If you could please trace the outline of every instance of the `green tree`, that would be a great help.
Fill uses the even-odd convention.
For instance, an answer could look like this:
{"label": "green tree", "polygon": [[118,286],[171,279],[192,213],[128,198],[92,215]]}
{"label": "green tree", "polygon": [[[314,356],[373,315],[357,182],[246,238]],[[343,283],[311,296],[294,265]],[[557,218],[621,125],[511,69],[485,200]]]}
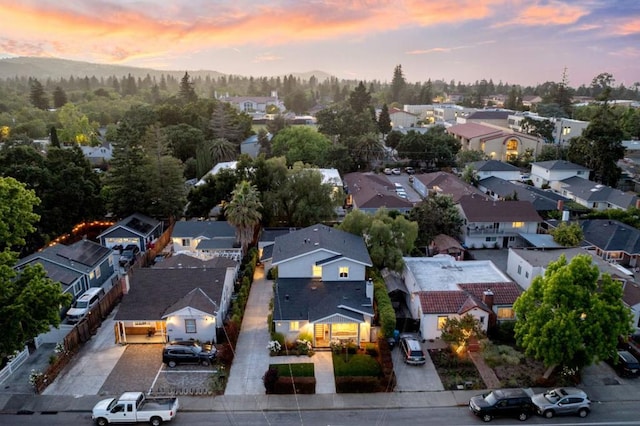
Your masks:
{"label": "green tree", "polygon": [[66,145],[72,145],[76,144],[85,145],[97,145],[97,136],[95,128],[90,123],[88,117],[79,110],[77,106],[71,103],[66,103],[58,112],[58,120],[62,126],[58,135],[60,140]]}
{"label": "green tree", "polygon": [[37,79],[33,79],[30,83],[31,92],[30,93],[30,101],[33,106],[39,109],[43,110],[47,110],[49,107],[48,99],[43,87],[41,83]]}
{"label": "green tree", "polygon": [[401,97],[406,86],[406,81],[402,69],[402,65],[397,65],[394,69],[393,77],[391,84],[391,100],[397,102],[401,102]]}
{"label": "green tree", "polygon": [[463,353],[467,350],[470,340],[481,338],[484,334],[482,330],[481,325],[477,318],[470,314],[466,314],[460,318],[454,317],[447,318],[442,329],[441,338],[442,340],[452,346],[452,349],[458,353]]}
{"label": "green tree", "polygon": [[196,158],[197,147],[204,142],[204,134],[202,130],[184,123],[167,126],[162,129],[172,155],[185,163],[190,158]]}
{"label": "green tree", "polygon": [[16,246],[25,245],[25,237],[36,230],[35,225],[40,218],[34,211],[34,206],[40,205],[40,200],[36,197],[35,191],[27,189],[26,185],[11,177],[4,177],[0,176],[0,251]]}
{"label": "green tree", "polygon": [[550,120],[545,119],[541,120],[529,117],[525,117],[521,123],[522,131],[527,134],[542,138],[546,143],[553,143],[554,140],[553,133],[555,129],[555,124]]}
{"label": "green tree", "polygon": [[236,230],[236,236],[242,248],[242,253],[246,255],[249,245],[253,242],[257,228],[260,223],[261,215],[260,210],[262,207],[257,189],[247,181],[240,181],[232,193],[232,199],[226,207],[225,212],[228,221]]}
{"label": "green tree", "polygon": [[402,215],[390,215],[388,211],[380,208],[373,216],[359,210],[355,210],[346,215],[338,228],[344,231],[363,237],[375,268],[382,269],[387,268],[400,272],[404,265],[403,256],[409,254],[413,249],[418,233],[418,227],[416,223],[408,220]]}
{"label": "green tree", "polygon": [[555,242],[565,247],[577,247],[582,241],[584,237],[583,231],[580,225],[576,222],[569,224],[566,222],[562,222],[559,226],[551,230],[550,233],[552,235]]}
{"label": "green tree", "polygon": [[371,103],[371,94],[367,90],[365,86],[363,81],[360,81],[357,87],[350,93],[349,98],[349,104],[352,110],[357,113],[361,113],[367,110]]}
{"label": "green tree", "polygon": [[68,101],[66,93],[60,86],[56,86],[53,93],[53,107],[57,109],[60,108],[65,105]]}
{"label": "green tree", "polygon": [[289,127],[280,131],[276,136],[272,138],[272,152],[274,156],[286,156],[288,165],[291,165],[298,161],[322,167],[326,164],[327,153],[331,145],[330,141],[322,134],[309,127]]}
{"label": "green tree", "polygon": [[63,293],[59,282],[55,282],[47,277],[46,272],[41,265],[28,266],[18,272],[14,271],[15,256],[8,252],[0,252],[0,326],[3,331],[0,335],[0,357],[3,358],[23,349],[26,342],[42,333],[49,331],[50,327],[57,327],[60,323],[60,307],[68,307],[71,301],[71,294]]}
{"label": "green tree", "polygon": [[184,103],[195,102],[198,98],[195,92],[193,84],[187,71],[185,73],[181,80],[178,94],[178,98]]}
{"label": "green tree", "polygon": [[207,140],[196,147],[197,172],[198,176],[202,176],[215,165],[220,162],[232,161],[237,157],[238,151],[238,147],[229,141],[223,138],[218,138],[211,140]]}
{"label": "green tree", "polygon": [[424,247],[428,247],[436,235],[441,234],[448,235],[455,238],[459,235],[463,221],[452,197],[448,195],[440,195],[436,194],[428,197],[416,205],[409,213],[409,219],[417,223],[419,229],[417,241],[418,246]]}
{"label": "green tree", "polygon": [[514,310],[516,314],[515,335],[518,344],[524,349],[526,354],[542,361],[547,367],[558,366],[573,369],[580,369],[597,361],[609,358],[616,349],[618,336],[630,334],[632,317],[629,308],[624,305],[622,298],[622,283],[615,281],[607,274],[601,275],[597,266],[593,265],[589,254],[575,256],[568,264],[564,255],[547,266],[544,276],[535,277],[530,288],[525,291],[514,303]]}
{"label": "green tree", "polygon": [[378,129],[383,136],[386,136],[392,129],[391,121],[390,119],[389,110],[386,102],[382,107],[379,115],[377,123],[378,125]]}
{"label": "green tree", "polygon": [[239,151],[239,146],[243,140],[247,138],[251,133],[251,127],[252,121],[251,117],[244,113],[239,113],[230,103],[217,102],[214,104],[209,125],[210,135],[211,139],[225,139],[237,146]]}

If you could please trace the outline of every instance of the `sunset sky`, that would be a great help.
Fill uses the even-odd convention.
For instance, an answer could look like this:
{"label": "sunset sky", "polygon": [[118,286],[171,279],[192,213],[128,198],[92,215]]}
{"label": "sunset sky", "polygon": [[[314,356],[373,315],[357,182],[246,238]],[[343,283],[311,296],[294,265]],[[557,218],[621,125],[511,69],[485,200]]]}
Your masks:
{"label": "sunset sky", "polygon": [[257,77],[320,70],[341,78],[390,81],[396,65],[400,64],[409,83],[441,79],[470,83],[483,79],[512,84],[534,85],[548,81],[560,81],[566,66],[569,86],[589,85],[593,77],[602,72],[612,73],[617,84],[632,85],[640,80],[640,0],[360,0],[278,0],[272,1],[250,0],[107,0],[0,0],[0,56],[40,56],[168,70],[212,70],[224,73]]}

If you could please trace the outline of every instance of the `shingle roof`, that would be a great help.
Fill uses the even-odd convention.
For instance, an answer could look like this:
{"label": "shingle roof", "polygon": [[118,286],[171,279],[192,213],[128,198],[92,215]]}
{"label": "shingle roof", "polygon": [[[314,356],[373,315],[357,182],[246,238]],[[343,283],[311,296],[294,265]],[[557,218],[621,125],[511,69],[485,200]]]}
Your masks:
{"label": "shingle roof", "polygon": [[224,257],[216,257],[207,260],[203,260],[187,254],[180,253],[169,257],[151,267],[155,269],[170,269],[193,268],[219,268],[234,267],[239,263],[232,259]]}
{"label": "shingle roof", "polygon": [[404,199],[399,197],[396,192],[393,183],[383,176],[371,173],[364,173],[354,172],[344,176],[344,181],[348,194],[352,195],[354,207],[361,209],[377,209],[383,207],[389,209],[411,209],[414,204]]}
{"label": "shingle roof", "polygon": [[469,222],[510,222],[514,221],[523,222],[542,222],[542,219],[534,208],[532,203],[528,201],[487,201],[478,197],[464,196],[459,202],[465,216]]}
{"label": "shingle roof", "polygon": [[470,295],[464,291],[461,290],[457,291],[437,291],[419,292],[419,296],[423,314],[462,314],[476,307],[488,312],[487,308],[476,300]]}
{"label": "shingle roof", "polygon": [[549,160],[551,161],[535,162],[531,164],[545,169],[558,171],[563,170],[574,170],[589,171],[589,169],[583,166],[563,160]]}
{"label": "shingle roof", "polygon": [[322,251],[328,252],[329,256],[339,255],[365,265],[371,266],[371,260],[362,237],[320,224],[317,224],[276,238],[273,256],[273,265],[311,252]]}
{"label": "shingle roof", "polygon": [[[112,250],[94,242],[87,240],[80,240],[70,245],[56,244],[48,247],[40,251],[27,256],[17,262],[16,267],[19,268],[28,263],[38,263],[38,259],[42,259],[66,269],[87,274],[104,261],[112,252]],[[44,262],[42,266],[46,266]]]}
{"label": "shingle roof", "polygon": [[450,195],[454,202],[458,202],[462,197],[473,194],[477,197],[487,199],[488,197],[481,191],[472,185],[467,183],[458,177],[450,173],[444,172],[433,172],[424,174],[414,175],[416,179],[425,185],[425,187],[431,191],[436,191],[440,194],[445,195]]}
{"label": "shingle roof", "polygon": [[471,162],[471,164],[475,170],[480,171],[521,171],[518,167],[508,163],[496,160],[488,160],[484,161]]}
{"label": "shingle roof", "polygon": [[509,115],[513,114],[513,111],[501,110],[480,110],[472,113],[467,116],[467,119],[480,120],[489,120],[502,119],[506,120]]}
{"label": "shingle roof", "polygon": [[580,177],[574,176],[561,181],[563,188],[575,195],[578,198],[591,202],[606,202],[624,209],[635,206],[638,198],[634,193],[626,192],[607,186],[598,184],[592,181]]}
{"label": "shingle roof", "polygon": [[492,176],[488,178],[480,180],[478,183],[479,186],[483,187],[499,196],[501,199],[510,196],[516,193],[519,201],[528,201],[532,203],[536,211],[549,211],[556,210],[558,206],[557,200],[561,199],[565,201],[570,201],[566,198],[553,192],[546,192],[530,186],[512,182]]}
{"label": "shingle roof", "polygon": [[112,235],[112,232],[120,228],[124,229],[130,233],[143,237],[145,237],[153,233],[155,229],[161,226],[162,222],[147,216],[137,213],[135,213],[118,222],[97,236],[98,239],[106,235]]}
{"label": "shingle roof", "polygon": [[188,238],[203,237],[211,239],[214,238],[235,238],[235,228],[226,221],[179,221],[175,223],[172,233],[172,237],[177,238]]}
{"label": "shingle roof", "polygon": [[316,279],[277,278],[275,289],[273,316],[274,321],[283,320],[305,320],[314,321],[334,315],[342,315],[358,321],[363,321],[363,315],[373,316],[373,310],[370,299],[366,297],[366,283],[362,281],[329,281],[325,282]]}
{"label": "shingle roof", "polygon": [[211,315],[215,315],[219,308],[218,304],[214,301],[200,288],[195,288],[177,301],[165,311],[164,317],[183,309],[192,308]]}
{"label": "shingle roof", "polygon": [[631,254],[640,254],[640,230],[637,229],[618,221],[602,219],[593,219],[591,220],[584,220],[579,222],[584,234],[584,240],[604,251],[622,251]]}
{"label": "shingle roof", "polygon": [[190,268],[184,269],[166,269],[138,268],[130,277],[130,288],[128,293],[124,296],[114,319],[120,321],[140,321],[159,320],[170,311],[172,307],[178,303],[194,289],[199,288],[212,300],[219,304],[225,280],[227,268],[201,269]]}

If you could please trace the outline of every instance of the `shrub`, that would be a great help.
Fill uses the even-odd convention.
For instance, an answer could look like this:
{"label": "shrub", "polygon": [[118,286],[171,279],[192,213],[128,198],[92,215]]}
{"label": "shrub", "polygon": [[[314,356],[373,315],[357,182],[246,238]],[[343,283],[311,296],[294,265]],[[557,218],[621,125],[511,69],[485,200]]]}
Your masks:
{"label": "shrub", "polygon": [[371,376],[378,377],[381,373],[381,368],[377,361],[373,358],[367,355],[356,354],[354,355],[334,355],[333,354],[334,371],[335,377],[346,376]]}
{"label": "shrub", "polygon": [[383,337],[392,337],[393,333],[396,328],[396,317],[388,292],[386,285],[381,277],[377,276],[374,279],[374,297],[376,305],[380,324]]}
{"label": "shrub", "polygon": [[314,363],[294,363],[292,364],[271,364],[268,368],[276,368],[278,371],[278,375],[282,377],[286,376],[301,377],[315,377]]}
{"label": "shrub", "polygon": [[305,340],[300,339],[296,340],[296,348],[298,355],[308,355],[309,351],[312,350],[312,345],[310,341],[306,340]]}
{"label": "shrub", "polygon": [[380,391],[381,387],[380,381],[377,377],[336,377],[336,393],[372,393]]}
{"label": "shrub", "polygon": [[265,388],[266,393],[269,394],[274,393],[275,387],[279,376],[278,369],[271,366],[269,368],[262,377]]}
{"label": "shrub", "polygon": [[368,355],[374,357],[374,358],[378,356],[378,349],[375,343],[368,343],[366,344],[365,345],[365,351],[367,354]]}
{"label": "shrub", "polygon": [[279,377],[275,384],[273,392],[275,394],[315,394],[316,381],[315,377],[288,377]]}
{"label": "shrub", "polygon": [[280,343],[276,340],[273,340],[268,343],[267,348],[270,352],[271,355],[276,355],[280,352],[282,347]]}

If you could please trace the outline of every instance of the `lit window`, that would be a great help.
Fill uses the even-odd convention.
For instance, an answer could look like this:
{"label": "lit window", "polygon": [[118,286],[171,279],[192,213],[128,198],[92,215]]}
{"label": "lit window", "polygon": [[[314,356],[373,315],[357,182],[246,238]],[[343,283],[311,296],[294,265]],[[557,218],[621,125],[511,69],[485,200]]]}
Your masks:
{"label": "lit window", "polygon": [[91,271],[89,275],[90,280],[93,280],[95,277],[95,272],[93,271]]}
{"label": "lit window", "polygon": [[182,245],[183,247],[190,246],[191,244],[190,239],[182,239]]}
{"label": "lit window", "polygon": [[347,267],[340,267],[339,270],[339,277],[342,278],[348,278],[349,276],[349,268]]}
{"label": "lit window", "polygon": [[448,319],[448,317],[446,316],[438,316],[437,322],[437,326],[438,330],[442,330],[444,327]]}
{"label": "lit window", "polygon": [[195,333],[197,332],[196,325],[196,320],[194,319],[185,319],[185,332],[188,333]]}
{"label": "lit window", "polygon": [[507,141],[507,150],[517,150],[518,148],[518,141],[515,139],[509,139],[511,140]]}
{"label": "lit window", "polygon": [[502,320],[513,319],[515,318],[515,314],[512,308],[510,307],[502,307],[497,309],[497,319]]}
{"label": "lit window", "polygon": [[291,321],[289,324],[289,330],[292,331],[298,331],[300,327],[299,321]]}
{"label": "lit window", "polygon": [[312,274],[313,277],[322,277],[322,267],[318,265],[314,265],[313,267]]}
{"label": "lit window", "polygon": [[524,227],[524,222],[513,222],[512,225],[513,228],[520,228]]}

